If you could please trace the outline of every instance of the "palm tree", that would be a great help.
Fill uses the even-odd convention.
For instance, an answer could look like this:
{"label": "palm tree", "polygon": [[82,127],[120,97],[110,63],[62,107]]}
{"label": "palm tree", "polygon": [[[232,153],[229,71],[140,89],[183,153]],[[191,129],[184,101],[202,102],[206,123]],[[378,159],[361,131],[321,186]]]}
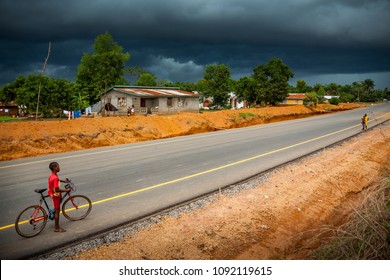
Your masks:
{"label": "palm tree", "polygon": [[365,92],[365,93],[369,93],[375,86],[374,81],[371,79],[367,79],[362,82],[362,84],[363,88]]}
{"label": "palm tree", "polygon": [[360,101],[360,94],[362,93],[363,89],[363,82],[353,82],[352,84],[353,90],[357,95],[357,101]]}
{"label": "palm tree", "polygon": [[334,96],[338,96],[339,94],[338,89],[338,85],[335,83],[330,83],[327,87],[327,91],[329,95]]}

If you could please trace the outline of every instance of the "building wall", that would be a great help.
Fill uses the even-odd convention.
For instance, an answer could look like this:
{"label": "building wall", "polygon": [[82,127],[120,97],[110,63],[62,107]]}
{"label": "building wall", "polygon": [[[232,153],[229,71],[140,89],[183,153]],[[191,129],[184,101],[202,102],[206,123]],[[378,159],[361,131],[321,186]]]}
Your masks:
{"label": "building wall", "polygon": [[185,111],[199,111],[199,98],[178,97],[166,98],[168,97],[150,98],[146,98],[138,97],[118,92],[109,92],[101,101],[106,103],[110,103],[119,110],[114,114],[123,115],[127,114],[128,108],[134,105],[135,112],[136,114],[155,113],[165,113]]}
{"label": "building wall", "polygon": [[18,113],[19,110],[17,106],[0,106],[0,116],[6,116],[15,117],[19,114]]}
{"label": "building wall", "polygon": [[241,109],[246,107],[246,101],[242,101],[240,102],[236,96],[234,92],[230,92],[229,95],[229,105],[230,105],[232,109]]}
{"label": "building wall", "polygon": [[199,99],[197,98],[179,97],[181,98],[175,97],[171,97],[173,98],[158,98],[158,109],[160,113],[168,112],[193,111],[198,111],[199,109]]}
{"label": "building wall", "polygon": [[297,100],[299,99],[293,100],[295,99],[290,99],[286,100],[285,104],[292,105],[301,105],[303,104],[303,100],[301,99]]}
{"label": "building wall", "polygon": [[109,93],[102,97],[101,100],[102,105],[97,107],[101,107],[97,109],[100,109],[103,105],[102,104],[112,103],[111,104],[118,109],[117,113],[122,114],[126,114],[129,106],[131,107],[133,103],[132,104],[132,99],[129,95],[116,92],[112,92],[114,93]]}

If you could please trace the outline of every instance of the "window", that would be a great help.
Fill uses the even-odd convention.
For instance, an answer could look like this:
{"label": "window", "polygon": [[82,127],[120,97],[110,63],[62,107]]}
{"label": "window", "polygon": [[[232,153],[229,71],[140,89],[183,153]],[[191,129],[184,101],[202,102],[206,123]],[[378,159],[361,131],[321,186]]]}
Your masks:
{"label": "window", "polygon": [[172,106],[173,102],[173,98],[167,98],[167,105],[168,107],[172,107],[173,105]]}
{"label": "window", "polygon": [[118,97],[118,107],[126,107],[126,98],[122,97]]}

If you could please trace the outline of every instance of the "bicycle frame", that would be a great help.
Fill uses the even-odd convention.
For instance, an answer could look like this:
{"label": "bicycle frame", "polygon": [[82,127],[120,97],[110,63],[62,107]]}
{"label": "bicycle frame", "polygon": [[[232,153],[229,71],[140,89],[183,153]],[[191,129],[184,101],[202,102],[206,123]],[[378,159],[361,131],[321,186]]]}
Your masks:
{"label": "bicycle frame", "polygon": [[71,190],[70,192],[64,193],[66,194],[62,196],[60,202],[61,204],[64,201],[67,196],[69,196],[71,202],[74,208],[75,206],[75,209],[78,209],[78,206],[75,204],[72,196],[71,193],[73,191],[71,187],[70,186],[71,183],[68,184],[64,187],[67,189],[69,188],[67,187],[68,185]]}
{"label": "bicycle frame", "polygon": [[33,222],[38,222],[45,219],[45,217],[43,216],[37,217],[37,215],[39,212],[39,208],[36,208],[33,213],[32,216],[28,222],[31,224]]}
{"label": "bicycle frame", "polygon": [[[45,219],[45,217],[43,216],[37,217],[40,208],[39,207],[35,208],[35,209],[28,222],[31,224],[34,222],[38,222]],[[50,215],[50,209],[45,199],[45,197],[48,197],[48,195],[46,196],[43,195],[43,192],[40,192],[40,194],[41,196],[38,204],[41,208],[42,206],[43,202],[46,207],[46,208]]]}
{"label": "bicycle frame", "polygon": [[[49,214],[50,214],[50,208],[45,198],[47,198],[50,196],[48,195],[43,195],[44,191],[40,192],[40,199],[38,205],[42,207],[42,204],[44,204]],[[37,222],[44,219],[44,217],[38,217],[37,219],[36,215],[37,215],[39,211],[38,207],[33,213],[31,217],[29,222],[33,221]],[[69,196],[73,206],[77,209],[78,209],[78,206],[74,203],[72,195],[68,192],[66,193],[61,198],[60,203],[62,203],[65,199],[68,195]]]}
{"label": "bicycle frame", "polygon": [[42,202],[44,202],[44,206],[45,205],[47,210],[49,211],[47,212],[50,212],[50,208],[48,204],[45,199],[45,197],[49,197],[48,195],[44,196],[43,193],[40,193],[41,197],[40,200],[39,205],[42,206]]}

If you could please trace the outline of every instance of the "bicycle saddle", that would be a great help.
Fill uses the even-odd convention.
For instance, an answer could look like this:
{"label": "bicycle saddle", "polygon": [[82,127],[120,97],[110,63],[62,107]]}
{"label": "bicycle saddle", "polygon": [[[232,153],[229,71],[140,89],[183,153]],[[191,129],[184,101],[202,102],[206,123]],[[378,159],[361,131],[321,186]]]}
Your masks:
{"label": "bicycle saddle", "polygon": [[34,191],[37,193],[42,193],[47,190],[47,188],[43,188],[41,189],[35,189]]}

